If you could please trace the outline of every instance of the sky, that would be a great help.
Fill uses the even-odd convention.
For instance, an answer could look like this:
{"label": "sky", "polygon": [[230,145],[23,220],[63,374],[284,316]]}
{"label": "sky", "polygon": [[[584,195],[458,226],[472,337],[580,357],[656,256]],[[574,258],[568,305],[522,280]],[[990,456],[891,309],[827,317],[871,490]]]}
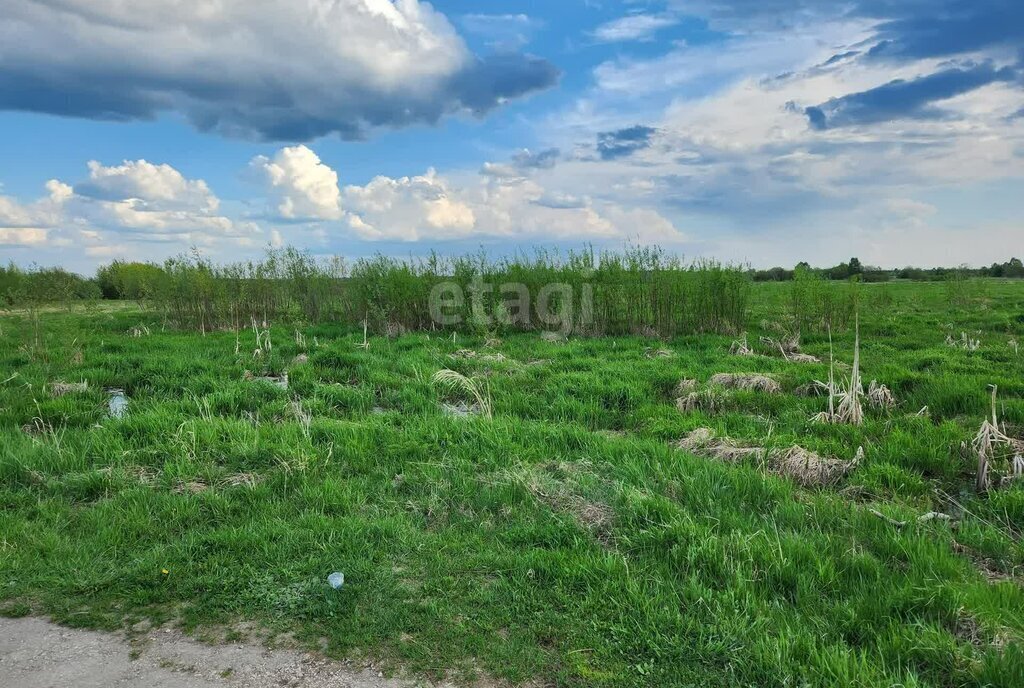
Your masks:
{"label": "sky", "polygon": [[410,257],[484,250],[496,256],[537,247],[614,249],[651,243],[690,258],[711,258],[758,267],[834,264],[854,256],[870,266],[984,265],[1024,254],[1024,4],[1018,0],[561,0],[555,1],[377,0],[5,0],[0,5],[0,261],[90,271],[115,259],[159,261],[195,249],[220,263],[257,258],[269,247],[296,246],[317,255]]}

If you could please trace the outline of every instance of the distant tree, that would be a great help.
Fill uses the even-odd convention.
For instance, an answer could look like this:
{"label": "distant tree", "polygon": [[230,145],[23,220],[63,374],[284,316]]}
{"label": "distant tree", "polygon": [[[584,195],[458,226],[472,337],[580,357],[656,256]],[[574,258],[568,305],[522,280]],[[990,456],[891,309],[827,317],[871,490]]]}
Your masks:
{"label": "distant tree", "polygon": [[863,268],[860,261],[857,257],[852,257],[848,264],[849,275],[859,274],[863,272]]}

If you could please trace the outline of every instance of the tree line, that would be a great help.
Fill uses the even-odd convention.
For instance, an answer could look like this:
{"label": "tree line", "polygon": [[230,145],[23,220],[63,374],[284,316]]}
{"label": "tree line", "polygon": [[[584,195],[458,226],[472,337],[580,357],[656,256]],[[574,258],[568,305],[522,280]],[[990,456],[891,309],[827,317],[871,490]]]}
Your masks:
{"label": "tree line", "polygon": [[889,269],[863,265],[858,258],[854,257],[848,261],[832,267],[814,268],[805,262],[798,263],[793,269],[778,267],[761,270],[750,270],[749,274],[754,281],[762,282],[779,281],[792,281],[798,270],[812,272],[825,279],[836,280],[856,279],[863,282],[883,282],[897,279],[921,281],[943,281],[970,277],[1024,278],[1024,263],[1018,258],[1014,257],[1004,263],[994,263],[989,267],[973,268],[964,266],[954,267],[920,268],[911,266],[895,269]]}

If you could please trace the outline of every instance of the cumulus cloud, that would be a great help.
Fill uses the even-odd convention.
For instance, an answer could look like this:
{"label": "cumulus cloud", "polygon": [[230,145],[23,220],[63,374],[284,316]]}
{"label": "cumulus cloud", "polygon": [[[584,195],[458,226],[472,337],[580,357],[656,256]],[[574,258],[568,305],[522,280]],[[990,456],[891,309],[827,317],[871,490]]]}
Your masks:
{"label": "cumulus cloud", "polygon": [[508,238],[518,240],[543,240],[624,239],[644,236],[647,240],[680,241],[683,237],[669,221],[652,209],[625,208],[612,203],[550,190],[531,179],[480,178],[457,184],[430,169],[424,176],[399,178],[378,177],[365,186],[349,186],[344,189],[347,225],[358,237],[369,240],[448,240],[472,238]]}
{"label": "cumulus cloud", "polygon": [[340,218],[342,213],[341,198],[337,173],[330,167],[322,162],[316,153],[304,145],[281,148],[272,159],[259,155],[251,161],[250,168],[256,171],[265,181],[280,217],[291,220],[328,220]]}
{"label": "cumulus cloud", "polygon": [[89,223],[112,231],[135,232],[155,240],[180,239],[204,239],[206,235],[235,236],[254,233],[258,230],[250,223],[238,223],[219,213],[220,201],[203,180],[187,178],[169,164],[152,164],[145,160],[135,160],[112,166],[105,166],[95,160],[88,163],[89,177],[69,188],[60,187],[57,193],[63,196],[62,206],[65,212]]}
{"label": "cumulus cloud", "polygon": [[30,246],[48,248],[81,247],[86,255],[100,257],[125,241],[210,245],[219,240],[244,241],[261,232],[252,222],[234,220],[220,213],[220,201],[203,180],[187,178],[170,165],[135,160],[108,167],[94,160],[87,163],[88,177],[73,185],[52,179],[45,184],[46,195],[30,203],[21,203],[10,197],[0,196],[0,244],[11,246]]}
{"label": "cumulus cloud", "polygon": [[136,161],[126,161],[116,166],[105,166],[94,160],[87,163],[89,178],[74,185],[73,193],[86,198],[115,202],[133,199],[163,209],[200,209],[206,211],[216,211],[220,202],[212,193],[204,180],[188,180],[178,170],[167,164],[154,164],[141,159]]}
{"label": "cumulus cloud", "polygon": [[21,203],[13,197],[0,195],[0,245],[12,247],[28,247],[44,244],[50,236],[51,230],[58,226],[63,218],[62,205],[71,195],[71,188],[55,180],[51,180],[46,183],[47,196],[27,204]]}
{"label": "cumulus cloud", "polygon": [[174,0],[149,0],[144,11],[120,0],[9,0],[0,6],[0,109],[36,111],[61,115],[115,120],[152,119],[165,110],[183,113],[198,129],[272,140],[304,140],[331,133],[358,139],[371,127],[431,123],[450,113],[462,111],[484,114],[507,100],[553,85],[559,73],[551,64],[538,58],[508,52],[482,58],[472,54],[445,16],[420,0],[312,0],[297,4],[288,0],[202,2]]}

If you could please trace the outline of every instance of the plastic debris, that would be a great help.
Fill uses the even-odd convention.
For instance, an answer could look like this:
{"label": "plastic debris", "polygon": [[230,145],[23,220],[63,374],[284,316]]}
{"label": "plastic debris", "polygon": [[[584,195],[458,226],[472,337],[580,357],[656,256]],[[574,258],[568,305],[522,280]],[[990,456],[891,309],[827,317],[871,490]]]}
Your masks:
{"label": "plastic debris", "polygon": [[129,401],[123,390],[119,389],[110,389],[106,391],[109,393],[108,410],[110,417],[115,418],[123,418],[127,413]]}
{"label": "plastic debris", "polygon": [[341,572],[333,572],[328,577],[328,583],[333,589],[338,590],[342,588],[344,584],[344,574]]}

